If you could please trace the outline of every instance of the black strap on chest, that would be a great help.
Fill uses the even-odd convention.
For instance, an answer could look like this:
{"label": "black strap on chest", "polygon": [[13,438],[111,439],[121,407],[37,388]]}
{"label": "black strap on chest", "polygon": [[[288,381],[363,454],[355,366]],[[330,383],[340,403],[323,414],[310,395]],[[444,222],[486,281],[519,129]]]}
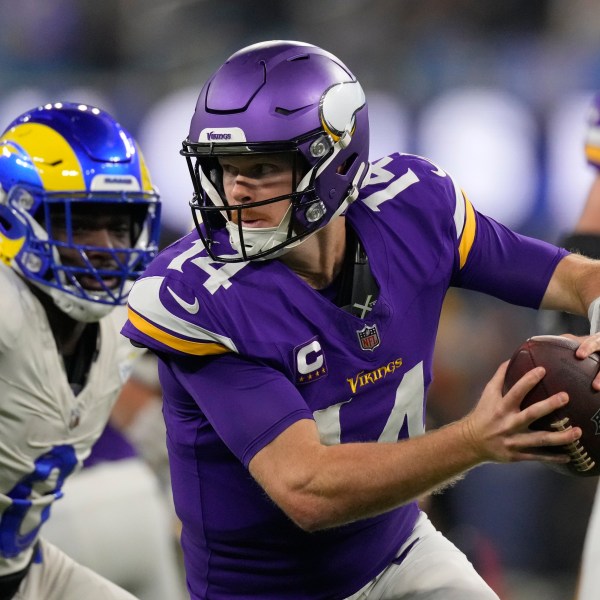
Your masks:
{"label": "black strap on chest", "polygon": [[85,329],[78,342],[73,354],[68,356],[63,356],[63,360],[69,383],[74,394],[76,395],[82,390],[85,385],[92,363],[95,359],[98,351],[99,337],[98,333],[99,329],[98,323],[91,323]]}
{"label": "black strap on chest", "polygon": [[2,576],[0,576],[0,600],[11,600],[16,594],[22,581],[26,576],[32,564],[38,555],[39,549],[39,540],[35,545],[32,557],[25,568],[17,572]]}
{"label": "black strap on chest", "polygon": [[379,289],[371,272],[368,258],[357,237],[353,230],[347,225],[346,242],[346,255],[340,276],[340,281],[335,303],[346,311],[362,319],[368,319],[369,314],[376,302],[379,295]]}
{"label": "black strap on chest", "polygon": [[16,573],[0,577],[0,600],[11,600],[17,592],[22,580],[25,578],[29,569],[29,564],[26,568]]}

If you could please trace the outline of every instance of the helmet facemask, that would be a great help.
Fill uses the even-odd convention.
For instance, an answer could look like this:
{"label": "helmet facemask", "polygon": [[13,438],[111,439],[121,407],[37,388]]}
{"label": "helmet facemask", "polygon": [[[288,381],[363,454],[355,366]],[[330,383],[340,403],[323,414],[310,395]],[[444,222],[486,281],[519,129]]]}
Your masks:
{"label": "helmet facemask", "polygon": [[145,162],[136,142],[126,130],[106,112],[84,104],[58,102],[33,109],[16,118],[0,136],[0,259],[30,283],[49,295],[59,309],[74,319],[86,322],[97,321],[115,306],[124,304],[132,281],[141,274],[158,250],[160,211],[159,196],[151,181]]}
{"label": "helmet facemask", "polygon": [[[190,204],[196,228],[208,252],[213,259],[223,262],[236,262],[277,258],[296,246],[321,228],[328,209],[317,193],[315,182],[322,172],[327,169],[338,153],[345,146],[334,143],[329,135],[322,132],[316,132],[304,140],[298,140],[292,143],[293,150],[286,150],[291,158],[292,183],[290,193],[250,203],[232,204],[226,199],[222,181],[223,173],[219,163],[219,157],[244,156],[267,156],[271,154],[284,154],[281,143],[239,144],[213,144],[208,148],[204,145],[184,142],[182,153],[186,158],[195,188],[194,196]],[[244,211],[287,201],[289,206],[279,224],[269,228],[239,227]],[[216,231],[224,227],[228,230],[231,245],[238,254],[221,254],[214,248]],[[338,167],[338,174],[342,177],[354,161],[357,155],[351,155],[344,165]],[[353,189],[349,195],[348,202],[356,198],[358,191]],[[312,160],[311,166],[305,158],[307,151]]]}
{"label": "helmet facemask", "polygon": [[[16,185],[7,195],[5,200],[7,207],[26,224],[26,241],[12,263],[17,271],[35,286],[50,294],[59,308],[77,320],[94,321],[107,314],[115,306],[124,304],[133,281],[138,277],[157,250],[156,241],[158,234],[159,205],[154,195],[146,193],[102,193],[66,192],[46,193]],[[107,227],[120,231],[115,235],[123,237],[123,243],[104,246],[92,245],[82,237],[82,230],[95,228],[95,221],[109,218]]]}

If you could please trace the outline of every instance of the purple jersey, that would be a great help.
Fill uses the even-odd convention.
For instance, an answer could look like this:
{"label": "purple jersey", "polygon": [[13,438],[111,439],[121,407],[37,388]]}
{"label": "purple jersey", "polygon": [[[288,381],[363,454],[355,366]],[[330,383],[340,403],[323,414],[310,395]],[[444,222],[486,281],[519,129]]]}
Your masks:
{"label": "purple jersey", "polygon": [[600,92],[594,97],[588,113],[587,125],[588,125],[585,142],[585,152],[588,163],[600,171]]}
{"label": "purple jersey", "polygon": [[[548,244],[520,236],[475,211],[453,179],[427,160],[416,156],[395,154],[374,163],[359,199],[349,207],[346,217],[366,252],[380,293],[374,305],[365,297],[361,318],[340,309],[277,260],[228,264],[211,262],[195,231],[163,251],[134,286],[129,298],[129,320],[122,332],[137,343],[149,347],[159,355],[174,499],[183,526],[182,541],[191,598],[341,599],[357,591],[392,561],[417,520],[418,508],[413,502],[377,517],[316,533],[304,533],[271,501],[246,470],[253,455],[299,419],[315,419],[324,444],[373,441],[390,442],[423,434],[425,395],[431,380],[432,358],[441,307],[450,285],[482,291],[523,306],[538,307],[553,271],[566,252]],[[230,244],[225,233],[218,243]]]}

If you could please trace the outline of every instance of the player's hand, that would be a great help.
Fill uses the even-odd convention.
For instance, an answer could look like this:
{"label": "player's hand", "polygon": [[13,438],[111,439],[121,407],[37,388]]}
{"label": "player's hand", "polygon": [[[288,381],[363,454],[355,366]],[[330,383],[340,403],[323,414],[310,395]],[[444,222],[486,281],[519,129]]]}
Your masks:
{"label": "player's hand", "polygon": [[[587,336],[577,336],[565,333],[563,336],[576,341],[580,344],[576,351],[576,356],[581,359],[584,359],[593,353],[600,351],[600,332],[595,334]],[[600,370],[592,384],[593,388],[600,391]]]}
{"label": "player's hand", "polygon": [[486,386],[477,405],[464,420],[467,434],[484,460],[499,462],[510,462],[528,460],[542,460],[547,462],[564,463],[569,461],[567,454],[544,454],[541,448],[549,446],[558,446],[570,444],[581,436],[581,429],[576,427],[563,431],[556,432],[530,430],[529,425],[569,401],[566,393],[559,393],[521,410],[520,405],[526,394],[543,378],[545,371],[541,366],[528,372],[503,396],[502,391],[508,360],[498,369]]}

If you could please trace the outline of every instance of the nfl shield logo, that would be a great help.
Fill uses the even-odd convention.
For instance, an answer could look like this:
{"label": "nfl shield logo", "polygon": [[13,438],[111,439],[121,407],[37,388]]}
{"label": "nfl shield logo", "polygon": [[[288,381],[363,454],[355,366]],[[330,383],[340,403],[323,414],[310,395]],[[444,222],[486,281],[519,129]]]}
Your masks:
{"label": "nfl shield logo", "polygon": [[368,351],[372,351],[380,345],[380,339],[378,331],[376,325],[366,325],[361,329],[356,332],[359,340],[360,345],[362,350]]}

